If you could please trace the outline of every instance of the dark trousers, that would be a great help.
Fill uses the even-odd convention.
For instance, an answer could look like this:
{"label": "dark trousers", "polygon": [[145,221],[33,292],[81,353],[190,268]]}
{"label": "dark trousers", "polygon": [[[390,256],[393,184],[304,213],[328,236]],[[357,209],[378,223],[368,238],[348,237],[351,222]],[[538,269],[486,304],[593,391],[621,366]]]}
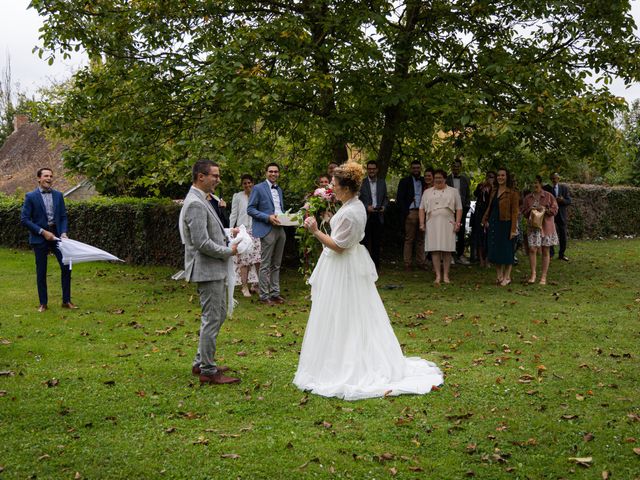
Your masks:
{"label": "dark trousers", "polygon": [[456,255],[459,257],[463,256],[465,249],[466,220],[467,215],[470,208],[465,208],[462,215],[461,224],[457,234],[456,245]]}
{"label": "dark trousers", "polygon": [[558,251],[559,258],[562,258],[565,254],[566,249],[567,245],[568,236],[567,231],[567,224],[559,220],[557,215],[555,218],[556,231],[559,239],[559,253]]}
{"label": "dark trousers", "polygon": [[[71,300],[71,271],[68,265],[62,264],[62,255],[60,251],[57,247],[57,241],[46,241],[41,244],[32,245],[35,255],[37,279],[37,286],[40,305],[48,305],[47,280],[47,273],[48,255],[50,252],[54,254],[60,266],[61,272],[62,296],[62,303],[69,303]],[[57,232],[53,232],[57,237]]]}
{"label": "dark trousers", "polygon": [[368,214],[367,222],[365,228],[365,235],[362,241],[362,243],[367,249],[375,265],[377,270],[380,270],[380,258],[383,229],[383,219],[381,214],[376,212]]}

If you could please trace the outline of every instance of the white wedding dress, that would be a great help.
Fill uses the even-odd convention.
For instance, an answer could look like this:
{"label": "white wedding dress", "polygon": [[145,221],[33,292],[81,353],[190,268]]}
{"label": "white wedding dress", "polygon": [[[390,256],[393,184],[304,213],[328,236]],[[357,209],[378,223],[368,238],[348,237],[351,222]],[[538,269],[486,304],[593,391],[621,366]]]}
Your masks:
{"label": "white wedding dress", "polygon": [[443,384],[443,374],[435,364],[416,357],[404,357],[375,284],[377,276],[375,267],[365,247],[359,243],[363,239],[366,220],[366,210],[361,201],[354,197],[346,202],[331,220],[331,236],[337,245],[345,249],[341,254],[325,247],[310,278],[312,306],[302,345],[298,368],[293,383],[299,388],[323,396],[354,400],[391,395],[428,393],[433,387]]}

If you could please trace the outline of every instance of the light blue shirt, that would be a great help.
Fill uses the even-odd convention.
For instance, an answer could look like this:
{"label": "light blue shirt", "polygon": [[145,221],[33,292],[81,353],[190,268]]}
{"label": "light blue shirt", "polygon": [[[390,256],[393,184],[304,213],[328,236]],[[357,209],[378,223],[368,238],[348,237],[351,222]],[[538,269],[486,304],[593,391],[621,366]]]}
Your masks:
{"label": "light blue shirt", "polygon": [[411,209],[418,208],[421,202],[422,192],[422,183],[421,179],[417,179],[413,178],[414,192],[414,200],[410,207]]}

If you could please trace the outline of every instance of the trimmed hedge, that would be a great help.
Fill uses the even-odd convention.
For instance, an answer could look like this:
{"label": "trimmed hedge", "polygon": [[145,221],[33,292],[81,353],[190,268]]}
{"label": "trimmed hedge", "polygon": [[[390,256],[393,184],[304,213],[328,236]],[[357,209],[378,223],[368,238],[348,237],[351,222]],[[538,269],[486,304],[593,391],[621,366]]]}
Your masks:
{"label": "trimmed hedge", "polygon": [[[103,249],[130,263],[168,265],[178,267],[182,266],[184,253],[177,226],[181,206],[168,200],[121,198],[116,199],[98,198],[87,202],[66,201],[69,220],[69,237]],[[0,203],[0,246],[28,248],[28,232],[20,223],[21,202],[4,198]]]}
{"label": "trimmed hedge", "polygon": [[[153,264],[182,267],[184,250],[180,240],[177,225],[181,206],[168,200],[124,198],[98,198],[87,202],[67,202],[69,221],[70,237],[103,249],[132,264]],[[640,234],[640,187],[607,187],[603,186],[570,184],[573,203],[569,210],[569,235],[573,238],[595,238],[613,236],[636,235]],[[0,245],[7,247],[28,248],[26,229],[20,224],[21,201],[0,196]],[[399,257],[402,247],[402,230],[396,205],[392,202],[385,216],[384,256],[388,258]],[[293,229],[287,228],[288,237],[285,262],[290,265],[297,265],[293,235]]]}
{"label": "trimmed hedge", "polygon": [[636,235],[640,234],[640,187],[609,187],[597,185],[569,184],[572,201],[572,205],[569,209],[569,226],[568,233],[571,238],[596,238],[613,236]]}

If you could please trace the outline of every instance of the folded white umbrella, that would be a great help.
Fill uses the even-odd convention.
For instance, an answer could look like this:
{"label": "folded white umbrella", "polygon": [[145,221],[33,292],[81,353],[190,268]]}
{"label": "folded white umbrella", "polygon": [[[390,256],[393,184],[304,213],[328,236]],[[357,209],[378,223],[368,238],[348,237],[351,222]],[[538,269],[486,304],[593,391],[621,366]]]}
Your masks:
{"label": "folded white umbrella", "polygon": [[124,261],[117,257],[103,250],[85,243],[67,238],[56,238],[58,241],[58,248],[61,252],[63,256],[62,263],[71,267],[73,263],[78,263],[94,261]]}

